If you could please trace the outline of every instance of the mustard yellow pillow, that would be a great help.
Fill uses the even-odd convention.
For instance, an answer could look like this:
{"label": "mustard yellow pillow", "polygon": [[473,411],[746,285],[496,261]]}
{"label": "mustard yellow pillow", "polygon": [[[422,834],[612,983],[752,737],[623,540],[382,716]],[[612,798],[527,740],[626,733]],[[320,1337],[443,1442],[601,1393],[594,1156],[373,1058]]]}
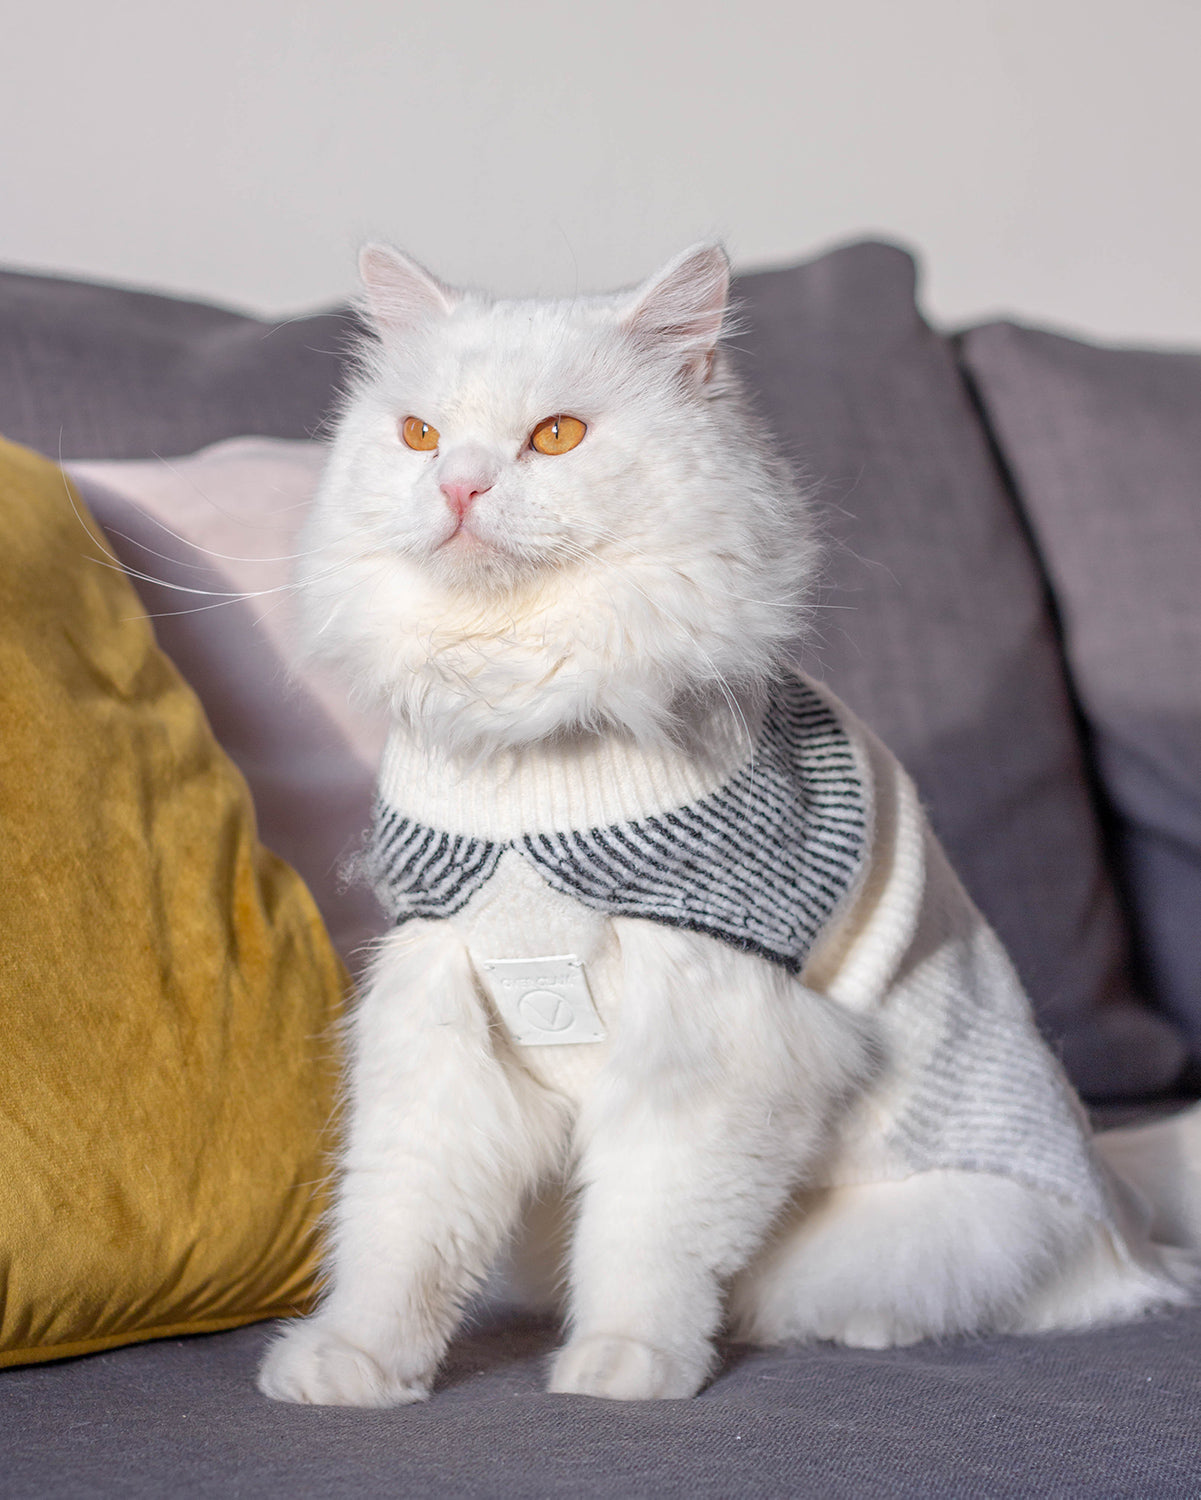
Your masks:
{"label": "mustard yellow pillow", "polygon": [[313,1291],[316,1220],[326,1173],[337,1064],[333,1033],[346,979],[300,877],[259,844],[246,786],[214,740],[197,700],[157,645],[138,599],[123,574],[103,566],[59,469],[37,456],[0,440],[0,1366],[87,1352],[141,1339],[211,1330],[303,1309]]}

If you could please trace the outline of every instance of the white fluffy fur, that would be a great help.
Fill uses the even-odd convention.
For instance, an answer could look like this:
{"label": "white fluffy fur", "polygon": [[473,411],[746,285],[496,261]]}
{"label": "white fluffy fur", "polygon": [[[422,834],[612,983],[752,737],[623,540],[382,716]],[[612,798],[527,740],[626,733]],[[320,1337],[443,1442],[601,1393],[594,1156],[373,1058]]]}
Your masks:
{"label": "white fluffy fur", "polygon": [[[553,1366],[550,1388],[622,1399],[692,1395],[712,1372],[715,1336],[727,1321],[737,1335],[768,1342],[811,1337],[877,1347],[968,1330],[1065,1328],[1126,1316],[1184,1295],[1149,1250],[1142,1261],[1071,1207],[1007,1180],[951,1171],[829,1192],[806,1190],[807,1172],[878,1063],[871,1024],[766,963],[704,936],[616,918],[625,990],[613,1046],[597,1078],[571,1098],[544,1088],[490,1025],[466,951],[447,923],[410,922],[384,943],[353,1022],[346,1145],[322,1308],[286,1330],[265,1359],[260,1388],[281,1400],[383,1406],[424,1398],[464,1307],[507,1247],[565,1307],[569,1337]],[[443,753],[477,756],[576,727],[652,740],[670,733],[682,696],[743,687],[769,675],[796,623],[813,556],[803,504],[715,350],[726,302],[726,259],[714,246],[689,251],[635,293],[557,303],[492,302],[451,291],[393,251],[365,251],[366,305],[378,329],[339,425],[306,544],[305,591],[312,647],[342,665],[354,692],[382,699]],[[558,412],[589,424],[579,448],[555,458],[529,451],[531,428]],[[445,481],[488,482],[461,531],[437,487]],[[440,430],[437,452],[412,452],[398,440],[397,422],[410,414]],[[565,1265],[529,1236],[567,1224]]]}
{"label": "white fluffy fur", "polygon": [[[767,674],[795,625],[814,557],[803,504],[720,360],[703,377],[721,322],[727,275],[721,252],[710,248],[682,261],[641,294],[531,304],[458,296],[449,312],[394,312],[421,299],[378,281],[379,251],[365,253],[365,270],[378,276],[367,303],[395,310],[364,354],[362,373],[338,427],[305,544],[311,558],[301,574],[314,649],[343,666],[351,690],[418,721],[435,742],[447,746],[516,744],[543,738],[567,726],[626,728],[642,738],[670,731],[673,705],[683,689],[722,680],[734,687]],[[588,423],[586,439],[569,454],[549,458],[529,450],[534,424],[562,412]],[[462,475],[489,479],[491,487],[459,537],[437,486]],[[397,440],[397,419],[415,414],[442,434],[437,453],[413,452]],[[421,273],[397,261],[400,287]]]}

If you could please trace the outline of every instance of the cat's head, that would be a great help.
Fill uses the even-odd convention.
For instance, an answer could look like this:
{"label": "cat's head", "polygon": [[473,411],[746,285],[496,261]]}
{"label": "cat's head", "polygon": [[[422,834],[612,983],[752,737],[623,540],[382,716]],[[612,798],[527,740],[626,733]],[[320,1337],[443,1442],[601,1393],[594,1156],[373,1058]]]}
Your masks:
{"label": "cat's head", "polygon": [[393,249],[369,245],[362,254],[363,305],[376,334],[362,349],[361,371],[345,403],[306,540],[300,576],[310,641],[317,652],[340,663],[358,694],[380,699],[446,746],[519,744],[566,730],[615,728],[646,739],[670,732],[681,699],[699,693],[748,690],[770,673],[797,625],[797,610],[812,571],[813,549],[797,487],[739,391],[719,348],[728,295],[729,265],[720,247],[706,244],[685,252],[634,292],[556,301],[496,301],[450,289]]}

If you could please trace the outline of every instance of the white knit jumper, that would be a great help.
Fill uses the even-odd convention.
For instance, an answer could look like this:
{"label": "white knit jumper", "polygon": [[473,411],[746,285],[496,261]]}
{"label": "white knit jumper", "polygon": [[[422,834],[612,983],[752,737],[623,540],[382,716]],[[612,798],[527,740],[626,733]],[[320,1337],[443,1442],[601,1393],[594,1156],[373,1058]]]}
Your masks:
{"label": "white knit jumper", "polygon": [[[399,727],[384,753],[371,860],[377,891],[399,923],[416,917],[446,919],[459,931],[480,974],[491,961],[578,954],[601,1022],[611,1037],[619,1025],[623,991],[617,918],[638,918],[707,934],[798,975],[798,983],[870,1019],[881,1044],[884,1065],[840,1132],[818,1175],[818,1186],[896,1180],[936,1168],[982,1171],[1015,1179],[1072,1202],[1099,1221],[1115,1222],[1108,1182],[1093,1160],[1082,1109],[1034,1027],[1027,999],[1003,949],[956,879],[929,829],[912,784],[888,751],[830,693],[791,673],[755,702],[699,709],[676,745],[645,748],[613,736],[586,736],[504,752],[469,765],[434,755]],[[609,1042],[523,1049],[523,1062],[549,1086],[577,1097],[608,1056]]]}

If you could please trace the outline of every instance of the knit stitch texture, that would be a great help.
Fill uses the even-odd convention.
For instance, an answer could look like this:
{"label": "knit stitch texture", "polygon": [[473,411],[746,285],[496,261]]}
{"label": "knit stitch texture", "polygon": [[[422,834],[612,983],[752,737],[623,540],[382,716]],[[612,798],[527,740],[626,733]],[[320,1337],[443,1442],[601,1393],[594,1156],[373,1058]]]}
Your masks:
{"label": "knit stitch texture", "polygon": [[496,841],[436,830],[380,802],[372,860],[378,890],[399,923],[414,917],[449,917],[462,908],[490,879],[505,848],[517,850],[557,890],[609,915],[638,917],[709,934],[799,972],[817,936],[858,876],[865,846],[865,807],[862,782],[847,734],[828,707],[801,678],[788,676],[775,684],[753,754],[722,787],[690,804],[599,828],[572,828]]}

